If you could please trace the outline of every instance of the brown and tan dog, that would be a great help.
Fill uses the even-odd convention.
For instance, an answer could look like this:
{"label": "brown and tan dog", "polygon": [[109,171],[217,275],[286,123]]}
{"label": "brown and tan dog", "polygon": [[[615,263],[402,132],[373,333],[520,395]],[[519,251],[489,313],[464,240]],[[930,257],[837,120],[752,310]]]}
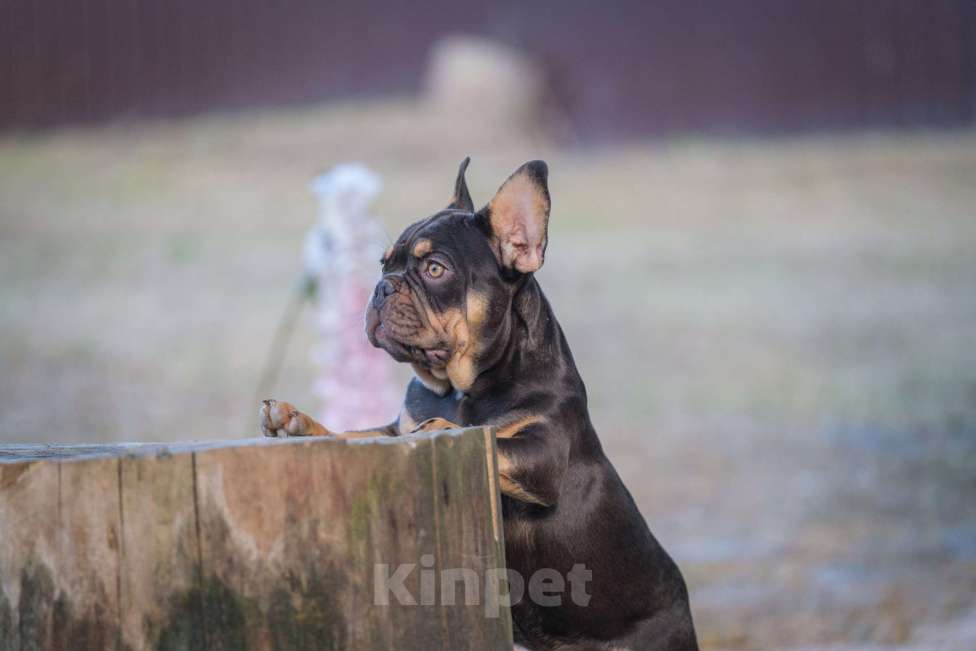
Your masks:
{"label": "brown and tan dog", "polygon": [[366,333],[371,342],[416,371],[397,421],[373,430],[335,434],[286,402],[266,400],[261,408],[261,431],[267,436],[388,436],[460,426],[496,427],[508,567],[526,577],[543,567],[568,575],[580,563],[592,573],[587,602],[545,606],[525,600],[511,607],[517,642],[533,649],[648,649],[694,651],[697,645],[685,584],[678,568],[650,532],[632,498],[604,453],[588,414],[586,392],[561,329],[534,275],[544,262],[550,209],[546,163],[534,160],[516,170],[485,208],[475,211],[464,177],[467,158],[459,170],[453,200],[447,208],[408,227],[382,258],[382,275],[366,313]]}

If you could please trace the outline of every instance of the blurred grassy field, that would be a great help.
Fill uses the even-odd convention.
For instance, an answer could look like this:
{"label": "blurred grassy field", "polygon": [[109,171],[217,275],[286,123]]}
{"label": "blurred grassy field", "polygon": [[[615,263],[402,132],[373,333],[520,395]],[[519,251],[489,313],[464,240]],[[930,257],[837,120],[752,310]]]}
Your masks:
{"label": "blurred grassy field", "polygon": [[[490,132],[433,114],[408,100],[0,137],[0,441],[160,440],[254,435],[256,407],[250,402],[270,335],[298,277],[300,242],[315,213],[306,182],[337,161],[362,160],[384,175],[386,186],[376,207],[392,233],[446,203],[459,159],[472,154],[469,180],[476,203],[484,203],[515,165],[538,156],[550,162],[553,211],[547,267],[539,274],[566,332],[589,390],[593,417],[607,448],[654,530],[686,570],[701,638],[708,649],[810,649],[835,642],[845,649],[976,649],[976,132],[869,134],[766,141],[668,141],[584,151],[555,148],[531,134]],[[310,407],[311,323],[298,332],[277,395]]]}

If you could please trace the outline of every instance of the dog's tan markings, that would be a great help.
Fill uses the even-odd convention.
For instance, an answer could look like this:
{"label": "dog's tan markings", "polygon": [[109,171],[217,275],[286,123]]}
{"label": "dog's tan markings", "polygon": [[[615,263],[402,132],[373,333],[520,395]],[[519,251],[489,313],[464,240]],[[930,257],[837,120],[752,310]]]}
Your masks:
{"label": "dog's tan markings", "polygon": [[497,429],[496,434],[496,438],[511,438],[530,425],[537,423],[541,423],[546,420],[543,416],[534,415],[521,418]]}
{"label": "dog's tan markings", "polygon": [[429,432],[448,429],[456,429],[460,427],[456,424],[441,417],[434,417],[423,421],[412,430],[413,433],[424,432]]}
{"label": "dog's tan markings", "polygon": [[[410,305],[410,314],[397,315],[401,318],[390,326],[398,333],[411,326],[412,344],[420,347],[449,346],[451,357],[442,368],[427,368],[416,364],[412,365],[419,380],[428,388],[439,395],[445,395],[451,387],[464,391],[470,389],[476,376],[476,357],[479,352],[476,343],[487,314],[488,302],[484,295],[473,290],[468,292],[464,308],[450,308],[441,313],[436,312],[424,301]],[[426,323],[421,323],[420,314]]]}
{"label": "dog's tan markings", "polygon": [[393,244],[385,251],[381,259],[384,264],[390,260],[393,255],[395,247],[395,244]]}
{"label": "dog's tan markings", "polygon": [[416,376],[421,383],[428,389],[439,396],[444,396],[450,391],[451,387],[450,383],[446,377],[439,378],[434,375],[433,371],[425,368],[417,364],[412,364]]}
{"label": "dog's tan markings", "polygon": [[499,481],[502,493],[520,501],[546,506],[550,506],[547,502],[527,490],[518,482],[512,477],[514,469],[514,465],[508,457],[500,450],[498,450],[498,462]]}
{"label": "dog's tan markings", "polygon": [[421,258],[431,252],[433,245],[430,239],[422,238],[415,243],[411,252],[414,257]]}
{"label": "dog's tan markings", "polygon": [[[433,338],[449,344],[452,354],[444,368],[432,368],[422,375],[419,371],[418,376],[426,386],[430,376],[438,380],[447,380],[452,388],[464,391],[470,388],[475,377],[473,350],[466,318],[459,308],[451,308],[439,314],[426,307],[427,320],[430,324]],[[427,386],[441,395],[446,394],[446,389],[442,392]],[[414,366],[415,370],[422,367]]]}
{"label": "dog's tan markings", "polygon": [[448,311],[446,322],[453,344],[453,354],[446,367],[447,375],[453,387],[458,390],[465,391],[469,390],[473,384],[476,375],[471,334],[466,318],[461,314],[460,310],[454,309]]}
{"label": "dog's tan markings", "polygon": [[407,434],[413,432],[418,425],[406,405],[404,405],[399,414],[397,422],[397,428],[400,434]]}
{"label": "dog's tan markings", "polygon": [[448,310],[444,316],[445,330],[450,334],[453,354],[445,369],[452,386],[456,389],[463,391],[469,390],[477,376],[477,356],[480,351],[477,344],[487,313],[488,302],[484,295],[474,290],[469,290],[466,296],[465,309],[463,314],[457,309]]}
{"label": "dog's tan markings", "polygon": [[475,290],[468,290],[466,297],[466,316],[469,329],[474,332],[476,337],[484,323],[487,315],[488,302],[486,297],[482,293]]}
{"label": "dog's tan markings", "polygon": [[536,504],[543,506],[550,506],[546,502],[528,492],[519,484],[505,475],[499,473],[499,482],[502,493],[520,501]]}
{"label": "dog's tan markings", "polygon": [[476,372],[473,360],[470,355],[465,355],[457,358],[449,364],[447,370],[452,386],[463,392],[470,390],[474,383],[476,376]]}

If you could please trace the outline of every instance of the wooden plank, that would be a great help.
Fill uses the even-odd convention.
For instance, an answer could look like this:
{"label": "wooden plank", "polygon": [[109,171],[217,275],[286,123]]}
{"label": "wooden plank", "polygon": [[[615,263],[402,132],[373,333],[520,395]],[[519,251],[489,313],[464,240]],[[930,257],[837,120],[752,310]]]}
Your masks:
{"label": "wooden plank", "polygon": [[121,581],[121,621],[123,646],[132,649],[152,648],[163,649],[201,649],[204,645],[198,575],[198,553],[194,493],[193,454],[167,455],[159,456],[131,457],[120,459],[121,473],[119,486],[122,508],[122,537],[120,551]]}
{"label": "wooden plank", "polygon": [[[441,648],[440,631],[418,607],[395,601],[377,607],[373,589],[378,564],[395,570],[402,563],[419,564],[423,554],[435,554],[435,520],[430,465],[432,438],[423,437],[394,446],[335,443],[326,455],[309,455],[308,444],[270,450],[258,459],[242,448],[215,450],[199,458],[200,520],[204,575],[221,597],[209,601],[204,608],[208,622],[225,621],[239,626],[225,642],[257,648],[280,645],[288,648],[385,649],[403,648],[403,639],[413,640],[418,649]],[[404,583],[412,595],[419,595],[419,568]],[[256,483],[253,478],[258,474],[279,481]],[[234,593],[241,601],[229,602],[222,596]]]}
{"label": "wooden plank", "polygon": [[[510,620],[506,613],[492,608],[492,598],[497,599],[500,595],[487,595],[494,586],[483,579],[490,573],[504,568],[504,545],[498,525],[500,521],[497,488],[485,492],[484,485],[494,483],[494,438],[487,429],[482,437],[439,437],[433,441],[435,514],[439,520],[437,566],[439,580],[436,585],[438,610],[445,634],[443,648],[447,650],[472,646],[476,648],[502,648],[512,635]],[[485,617],[498,619],[499,626],[480,626]]]}
{"label": "wooden plank", "polygon": [[[0,452],[0,649],[423,649],[511,649],[511,623],[506,609],[496,617],[484,617],[485,572],[505,565],[492,436],[486,429],[475,428],[426,435],[353,441],[308,439],[100,446],[5,446]],[[456,606],[445,602],[440,569],[464,572],[472,579],[471,595],[458,586]]]}
{"label": "wooden plank", "polygon": [[119,461],[115,459],[94,459],[86,462],[67,462],[60,465],[60,516],[58,562],[54,580],[57,590],[53,626],[54,641],[51,648],[78,649],[116,649],[119,636],[121,570],[119,563],[121,536],[121,508],[119,500]]}
{"label": "wooden plank", "polygon": [[118,550],[120,539],[118,489],[118,462],[109,458],[83,463],[54,464],[43,462],[0,465],[0,551],[0,584],[4,587],[0,601],[0,638],[7,649],[112,649],[117,647],[119,632],[119,579]]}
{"label": "wooden plank", "polygon": [[59,483],[59,467],[53,464],[26,462],[0,465],[0,649],[30,648],[28,641],[37,641],[37,648],[44,648],[52,641],[54,603],[56,598],[54,580],[58,564],[60,522]]}
{"label": "wooden plank", "polygon": [[313,471],[314,458],[309,449],[314,443],[274,447],[257,456],[242,448],[221,449],[197,456],[198,503],[205,627],[209,648],[271,648],[281,636],[294,642],[293,648],[303,648],[305,639],[319,632],[323,649],[337,648],[335,642],[345,633],[330,619],[323,624],[322,619],[336,617],[337,606],[330,601],[330,592],[342,579],[338,576],[325,576],[340,559],[329,556],[338,541],[318,505],[329,503],[330,483]]}

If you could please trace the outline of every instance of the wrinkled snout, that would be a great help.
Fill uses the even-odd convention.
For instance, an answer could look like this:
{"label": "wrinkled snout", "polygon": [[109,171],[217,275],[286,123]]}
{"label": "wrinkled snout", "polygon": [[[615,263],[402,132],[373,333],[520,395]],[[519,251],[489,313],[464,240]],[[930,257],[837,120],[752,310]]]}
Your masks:
{"label": "wrinkled snout", "polygon": [[392,345],[396,340],[408,336],[412,327],[416,325],[413,308],[402,294],[404,280],[400,274],[387,274],[382,277],[377,284],[367,307],[365,323],[367,337],[372,345],[390,350]]}
{"label": "wrinkled snout", "polygon": [[428,365],[443,365],[449,355],[449,348],[431,327],[429,315],[426,319],[419,310],[409,286],[401,274],[387,274],[377,284],[367,307],[365,318],[365,328],[368,339],[373,346],[384,349],[397,361],[417,363]]}

